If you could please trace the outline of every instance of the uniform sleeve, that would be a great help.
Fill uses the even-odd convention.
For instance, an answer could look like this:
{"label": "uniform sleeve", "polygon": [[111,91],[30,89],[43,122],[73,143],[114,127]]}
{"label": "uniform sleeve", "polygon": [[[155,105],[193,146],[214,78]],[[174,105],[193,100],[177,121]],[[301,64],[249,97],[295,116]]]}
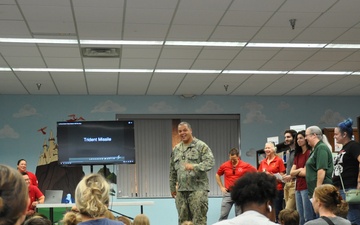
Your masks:
{"label": "uniform sleeve", "polygon": [[201,157],[201,161],[197,164],[194,165],[194,170],[197,171],[201,171],[206,172],[210,170],[211,170],[215,163],[215,160],[212,152],[210,148],[205,144],[204,143],[201,147],[200,151]]}
{"label": "uniform sleeve", "polygon": [[217,173],[219,176],[220,176],[224,175],[225,167],[225,163],[224,163],[218,168]]}
{"label": "uniform sleeve", "polygon": [[282,159],[280,157],[278,161],[279,165],[279,172],[282,173],[286,172],[286,169]]}
{"label": "uniform sleeve", "polygon": [[35,186],[37,188],[34,188],[35,192],[35,198],[38,199],[43,196],[45,195],[40,191],[40,189]]}
{"label": "uniform sleeve", "polygon": [[329,169],[329,165],[327,159],[329,158],[329,154],[331,154],[328,148],[324,145],[320,145],[318,151],[317,150],[316,163],[316,170],[324,169],[325,170]]}
{"label": "uniform sleeve", "polygon": [[170,161],[170,169],[169,180],[170,188],[170,192],[175,192],[176,190],[177,175],[177,171],[175,170],[174,155],[174,149],[171,154]]}

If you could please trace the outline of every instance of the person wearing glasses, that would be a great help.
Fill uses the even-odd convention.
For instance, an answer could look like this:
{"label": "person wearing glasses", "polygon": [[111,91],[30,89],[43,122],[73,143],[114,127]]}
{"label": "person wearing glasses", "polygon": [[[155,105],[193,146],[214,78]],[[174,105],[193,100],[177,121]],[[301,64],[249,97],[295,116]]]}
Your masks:
{"label": "person wearing glasses", "polygon": [[[221,209],[219,221],[223,220],[228,218],[229,213],[234,203],[235,202],[231,199],[230,192],[235,182],[238,179],[248,172],[257,172],[256,168],[252,166],[252,165],[241,160],[240,157],[239,150],[235,148],[232,148],[229,153],[229,160],[225,162],[219,167],[217,172],[215,176],[217,184],[220,188],[222,193],[223,193],[223,197],[221,205]],[[240,206],[235,205],[235,217],[241,214]],[[224,185],[221,179],[224,174]]]}
{"label": "person wearing glasses", "polygon": [[266,158],[261,161],[258,170],[260,172],[265,172],[268,174],[274,175],[277,179],[277,186],[278,194],[275,203],[276,222],[278,222],[278,216],[279,212],[283,209],[283,202],[284,196],[283,185],[283,181],[282,177],[285,175],[286,169],[284,165],[283,159],[276,155],[276,146],[274,142],[267,142],[265,145],[264,149]]}
{"label": "person wearing glasses", "polygon": [[331,151],[327,145],[323,141],[323,135],[322,131],[319,127],[315,126],[311,126],[306,129],[305,134],[305,138],[308,143],[313,149],[307,161],[305,166],[306,172],[306,177],[305,175],[308,190],[308,194],[309,198],[312,198],[315,188],[323,184],[332,184],[332,176],[334,168],[332,155]]}
{"label": "person wearing glasses", "polygon": [[27,212],[27,216],[32,216],[36,211],[36,207],[39,203],[40,204],[44,203],[45,199],[45,197],[44,195],[37,186],[31,184],[31,181],[29,177],[27,172],[21,172],[21,174],[24,180],[28,187],[28,195],[30,200],[30,204],[28,206]]}
{"label": "person wearing glasses", "polygon": [[[333,178],[334,185],[339,188],[341,194],[344,200],[346,198],[340,178],[340,174],[342,179],[345,190],[347,191],[350,189],[360,189],[360,172],[359,168],[360,158],[360,143],[352,140],[353,136],[353,127],[352,129],[353,121],[349,118],[344,121],[340,123],[335,127],[334,132],[334,137],[337,143],[343,145],[337,156],[335,160],[335,170]],[[360,204],[349,204],[349,209],[348,213],[347,218],[354,224],[360,225]]]}

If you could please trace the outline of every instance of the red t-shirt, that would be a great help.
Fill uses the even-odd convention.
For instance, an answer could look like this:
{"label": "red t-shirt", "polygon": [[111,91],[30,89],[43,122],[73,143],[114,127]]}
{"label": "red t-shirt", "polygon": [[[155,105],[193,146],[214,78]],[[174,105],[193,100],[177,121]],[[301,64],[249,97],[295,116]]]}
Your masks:
{"label": "red t-shirt", "polygon": [[239,159],[239,160],[238,164],[234,168],[230,160],[223,163],[219,168],[217,172],[218,175],[220,176],[224,175],[224,185],[227,190],[231,190],[231,188],[234,184],[236,180],[243,176],[245,173],[250,172],[256,172],[256,168],[254,167],[250,164],[243,161]]}
{"label": "red t-shirt", "polygon": [[[303,154],[304,153],[297,154],[294,158],[293,165],[296,165],[296,169],[301,168],[305,168],[305,166],[306,162],[309,157],[311,151],[309,150],[308,150]],[[307,188],[306,180],[305,177],[297,176],[296,179],[296,185],[295,190],[301,191],[302,190],[306,190]]]}
{"label": "red t-shirt", "polygon": [[33,202],[38,200],[39,198],[43,196],[43,194],[39,189],[39,188],[35,186],[30,184],[29,188],[28,186],[29,193],[30,203],[28,207],[28,210],[34,210],[34,207],[32,205]]}
{"label": "red t-shirt", "polygon": [[[275,156],[275,158],[268,164],[266,158],[261,161],[258,170],[260,172],[265,172],[265,171],[271,174],[281,173],[285,173],[286,169],[283,161],[279,156]],[[283,190],[283,184],[281,181],[277,180],[278,182],[277,186],[277,190]]]}
{"label": "red t-shirt", "polygon": [[37,187],[38,187],[38,180],[35,174],[31,172],[27,171],[25,172],[28,174],[30,181],[31,184]]}

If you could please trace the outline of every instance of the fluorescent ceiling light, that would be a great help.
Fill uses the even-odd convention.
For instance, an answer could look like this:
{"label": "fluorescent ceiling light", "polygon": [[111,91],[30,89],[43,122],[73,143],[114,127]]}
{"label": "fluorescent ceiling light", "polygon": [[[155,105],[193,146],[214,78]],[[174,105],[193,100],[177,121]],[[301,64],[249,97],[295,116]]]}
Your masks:
{"label": "fluorescent ceiling light", "polygon": [[158,73],[199,73],[210,74],[214,74],[221,73],[221,70],[194,70],[188,69],[190,70],[171,69],[156,69],[155,72]]}
{"label": "fluorescent ceiling light", "polygon": [[360,75],[360,72],[354,72],[350,75]]}
{"label": "fluorescent ceiling light", "polygon": [[322,48],[327,44],[323,44],[317,43],[319,44],[301,43],[249,43],[245,46],[248,47],[257,47],[262,48],[266,47],[273,48]]}
{"label": "fluorescent ceiling light", "polygon": [[335,48],[344,49],[348,48],[355,49],[360,49],[360,44],[328,44],[324,47],[327,48]]}
{"label": "fluorescent ceiling light", "polygon": [[250,70],[225,70],[221,73],[228,74],[285,74],[289,71],[266,71]]}
{"label": "fluorescent ceiling light", "polygon": [[310,75],[349,75],[353,72],[347,71],[289,71],[288,74],[295,74],[299,75],[297,74]]}
{"label": "fluorescent ceiling light", "polygon": [[167,41],[166,40],[165,45],[180,46],[202,46],[221,47],[242,47],[246,45],[246,42],[212,42],[200,41],[196,42],[190,41]]}
{"label": "fluorescent ceiling light", "polygon": [[135,41],[117,40],[80,40],[80,44],[86,45],[84,44],[91,45],[161,45],[165,42],[161,41]]}
{"label": "fluorescent ceiling light", "polygon": [[0,71],[11,71],[11,69],[9,68],[1,68],[0,66]]}
{"label": "fluorescent ceiling light", "polygon": [[44,44],[78,44],[78,41],[74,39],[45,39],[27,38],[0,38],[0,42],[7,43],[25,43]]}
{"label": "fluorescent ceiling light", "polygon": [[151,69],[85,69],[85,72],[103,72],[108,73],[113,72],[117,73],[121,72],[136,73],[151,73],[154,71]]}
{"label": "fluorescent ceiling light", "polygon": [[20,72],[83,72],[83,69],[79,69],[63,68],[13,68],[13,71]]}

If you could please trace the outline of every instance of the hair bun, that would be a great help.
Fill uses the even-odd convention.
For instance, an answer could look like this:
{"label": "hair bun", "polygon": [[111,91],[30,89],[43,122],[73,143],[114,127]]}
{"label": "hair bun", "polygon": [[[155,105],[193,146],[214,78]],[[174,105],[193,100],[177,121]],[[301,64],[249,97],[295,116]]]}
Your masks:
{"label": "hair bun", "polygon": [[347,127],[352,127],[353,123],[352,119],[350,118],[349,118],[344,121],[344,125]]}

